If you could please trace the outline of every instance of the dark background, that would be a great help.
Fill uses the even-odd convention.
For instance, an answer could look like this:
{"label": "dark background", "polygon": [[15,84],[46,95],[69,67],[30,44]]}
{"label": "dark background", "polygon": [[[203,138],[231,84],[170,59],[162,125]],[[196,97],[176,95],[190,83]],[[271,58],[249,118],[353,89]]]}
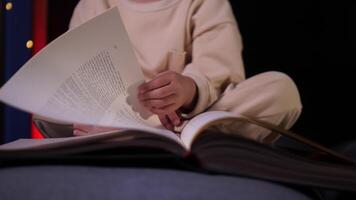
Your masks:
{"label": "dark background", "polygon": [[304,108],[300,119],[293,129],[298,132],[324,144],[334,144],[350,140],[355,138],[355,131],[353,130],[354,100],[351,96],[355,89],[352,70],[356,63],[352,57],[355,51],[355,27],[356,23],[355,16],[355,2],[337,1],[330,2],[326,1],[305,0],[295,1],[232,1],[235,13],[240,24],[241,31],[244,37],[245,49],[244,54],[247,72],[250,75],[268,70],[277,70],[285,72],[295,80],[300,91]]}
{"label": "dark background", "polygon": [[[0,28],[1,26],[0,31],[1,29],[0,34],[0,66],[2,66],[3,66],[4,62],[3,64],[4,59],[3,56],[4,58],[4,53],[3,49],[4,45],[4,39],[3,41],[4,35],[4,31],[2,29],[3,25],[4,27],[3,15],[4,15],[2,11],[3,6],[3,2],[4,1],[0,0],[0,9],[1,7],[0,16]],[[0,69],[0,81],[2,84],[3,80],[2,67]],[[1,122],[2,120],[2,118],[0,118]],[[1,113],[0,116],[1,117],[2,117]],[[0,108],[1,110],[1,106]]]}
{"label": "dark background", "polygon": [[[266,71],[276,70],[284,72],[294,79],[300,91],[304,108],[301,117],[293,129],[294,131],[326,145],[331,145],[347,141],[355,138],[354,123],[354,99],[351,95],[355,92],[353,70],[356,65],[353,55],[355,51],[356,23],[355,17],[356,7],[354,2],[346,1],[331,2],[319,0],[279,1],[271,0],[267,1],[247,0],[230,0],[242,33],[245,48],[244,53],[247,76]],[[49,40],[53,39],[66,30],[73,9],[77,0],[63,0],[61,1],[49,1]]]}
{"label": "dark background", "polygon": [[[2,30],[4,26],[4,15],[2,11],[3,7],[4,9],[4,4],[3,0],[0,0],[0,9],[1,7],[0,16],[0,83],[3,83],[4,79],[3,71],[4,59],[4,31]],[[2,132],[2,124],[4,120],[3,117],[4,117],[3,114],[4,110],[3,112],[4,107],[1,104],[0,106],[0,129]],[[2,144],[2,133],[0,133],[0,144]]]}

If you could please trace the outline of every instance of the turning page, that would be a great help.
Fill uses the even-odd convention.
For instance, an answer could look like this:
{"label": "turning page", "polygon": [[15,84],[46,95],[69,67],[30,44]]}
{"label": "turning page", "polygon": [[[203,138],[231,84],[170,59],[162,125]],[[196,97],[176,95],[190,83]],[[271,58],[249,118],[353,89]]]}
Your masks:
{"label": "turning page", "polygon": [[0,101],[22,110],[52,119],[65,122],[89,124],[116,127],[136,127],[144,129],[149,126],[154,127],[160,124],[158,118],[145,111],[138,103],[136,87],[144,81],[144,76],[136,59],[129,38],[122,22],[117,8],[115,7],[64,34],[51,43],[39,53],[26,63],[0,90]]}

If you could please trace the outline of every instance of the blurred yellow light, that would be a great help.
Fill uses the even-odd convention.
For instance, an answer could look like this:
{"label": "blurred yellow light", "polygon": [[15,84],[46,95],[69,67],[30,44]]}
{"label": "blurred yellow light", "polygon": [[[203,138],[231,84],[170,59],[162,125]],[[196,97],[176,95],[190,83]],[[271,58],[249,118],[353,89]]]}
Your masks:
{"label": "blurred yellow light", "polygon": [[9,3],[6,3],[5,8],[7,10],[11,10],[13,8],[13,4],[11,2],[7,2]]}
{"label": "blurred yellow light", "polygon": [[30,49],[31,48],[32,48],[34,44],[32,40],[28,40],[26,43],[26,47]]}

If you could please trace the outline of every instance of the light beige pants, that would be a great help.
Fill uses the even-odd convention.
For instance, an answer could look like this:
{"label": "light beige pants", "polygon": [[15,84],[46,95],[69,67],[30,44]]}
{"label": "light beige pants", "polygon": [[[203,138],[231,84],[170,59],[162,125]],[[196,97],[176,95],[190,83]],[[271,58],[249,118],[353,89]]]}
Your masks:
{"label": "light beige pants", "polygon": [[[251,117],[278,125],[283,128],[289,129],[297,120],[301,112],[302,106],[298,90],[292,79],[284,73],[276,72],[266,72],[254,76],[238,84],[232,84],[227,87],[220,99],[209,108],[209,110],[215,110],[226,111]],[[272,142],[277,136],[270,135],[270,131],[256,126],[243,124],[237,129],[238,134],[261,142]]]}

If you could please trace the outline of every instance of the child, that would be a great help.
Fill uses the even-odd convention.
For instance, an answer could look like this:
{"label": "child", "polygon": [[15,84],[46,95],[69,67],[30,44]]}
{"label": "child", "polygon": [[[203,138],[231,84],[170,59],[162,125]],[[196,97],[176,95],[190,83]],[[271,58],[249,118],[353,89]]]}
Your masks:
{"label": "child", "polygon": [[[76,7],[69,27],[74,27],[112,7],[117,6],[134,47],[137,58],[148,81],[139,87],[138,98],[143,105],[152,112],[158,115],[162,123],[166,128],[171,129],[181,124],[182,118],[188,118],[207,110],[222,110],[255,117],[288,129],[294,124],[301,112],[301,104],[297,88],[293,82],[287,75],[277,72],[269,72],[260,74],[245,80],[244,68],[242,57],[242,40],[228,0],[81,0]],[[276,137],[266,130],[252,126],[243,126],[238,134],[262,142],[272,142]],[[100,129],[75,124],[75,132],[79,134],[95,132]]]}

